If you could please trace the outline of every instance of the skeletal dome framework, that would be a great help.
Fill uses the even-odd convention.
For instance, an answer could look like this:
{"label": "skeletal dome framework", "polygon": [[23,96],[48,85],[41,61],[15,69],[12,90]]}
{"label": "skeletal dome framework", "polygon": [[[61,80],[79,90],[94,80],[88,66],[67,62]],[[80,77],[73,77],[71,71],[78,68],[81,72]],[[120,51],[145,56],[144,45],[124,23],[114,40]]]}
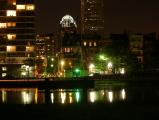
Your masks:
{"label": "skeletal dome framework", "polygon": [[64,15],[66,16],[63,16],[60,22],[62,28],[69,27],[77,27],[77,25],[72,16],[68,15]]}

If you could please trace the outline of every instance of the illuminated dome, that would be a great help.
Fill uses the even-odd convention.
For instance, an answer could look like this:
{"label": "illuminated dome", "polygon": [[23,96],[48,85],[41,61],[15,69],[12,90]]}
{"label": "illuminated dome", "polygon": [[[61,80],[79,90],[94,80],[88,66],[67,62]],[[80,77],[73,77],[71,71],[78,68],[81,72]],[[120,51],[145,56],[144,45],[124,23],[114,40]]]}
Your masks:
{"label": "illuminated dome", "polygon": [[64,28],[67,27],[77,27],[76,23],[73,18],[73,17],[69,15],[65,15],[61,20],[60,23],[63,29],[64,26]]}

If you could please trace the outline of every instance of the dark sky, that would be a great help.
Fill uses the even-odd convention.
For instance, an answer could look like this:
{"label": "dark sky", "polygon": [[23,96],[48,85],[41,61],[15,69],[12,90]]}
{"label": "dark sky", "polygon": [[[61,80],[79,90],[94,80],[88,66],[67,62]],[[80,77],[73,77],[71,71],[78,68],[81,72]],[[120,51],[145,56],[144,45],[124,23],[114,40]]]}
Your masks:
{"label": "dark sky", "polygon": [[[105,29],[105,33],[111,33],[109,32],[116,33],[120,33],[126,30],[134,32],[141,32],[145,33],[150,32],[159,32],[159,0],[104,0]],[[74,18],[78,25],[79,27],[80,19],[80,0],[36,0],[37,4],[36,6],[37,14],[37,32],[40,33],[46,33],[55,32],[57,31],[59,27],[59,23],[61,19],[64,15],[69,14]]]}

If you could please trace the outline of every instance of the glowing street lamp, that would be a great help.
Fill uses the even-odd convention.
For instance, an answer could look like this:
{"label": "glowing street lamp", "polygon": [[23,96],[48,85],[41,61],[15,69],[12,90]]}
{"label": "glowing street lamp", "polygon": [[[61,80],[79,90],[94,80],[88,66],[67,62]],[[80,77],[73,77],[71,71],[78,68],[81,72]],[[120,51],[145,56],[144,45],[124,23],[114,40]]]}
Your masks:
{"label": "glowing street lamp", "polygon": [[113,65],[112,62],[108,62],[107,67],[109,75],[110,74],[112,74]]}
{"label": "glowing street lamp", "polygon": [[89,70],[90,74],[92,72],[94,72],[95,65],[91,63],[89,66]]}
{"label": "glowing street lamp", "polygon": [[64,66],[64,61],[62,59],[61,64],[61,66]]}
{"label": "glowing street lamp", "polygon": [[113,65],[112,62],[108,62],[108,66],[107,64],[108,69],[112,69]]}
{"label": "glowing street lamp", "polygon": [[100,60],[107,60],[109,58],[107,58],[103,55],[101,55],[99,56]]}
{"label": "glowing street lamp", "polygon": [[62,59],[60,63],[61,65],[61,71],[63,75],[64,73],[64,65],[65,63]]}

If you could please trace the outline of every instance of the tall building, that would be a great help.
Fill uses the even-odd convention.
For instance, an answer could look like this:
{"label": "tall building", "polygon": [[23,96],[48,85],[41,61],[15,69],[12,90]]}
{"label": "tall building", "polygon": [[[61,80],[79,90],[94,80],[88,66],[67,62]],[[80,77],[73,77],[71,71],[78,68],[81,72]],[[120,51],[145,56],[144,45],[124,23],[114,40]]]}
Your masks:
{"label": "tall building", "polygon": [[33,71],[34,67],[31,66],[34,66],[29,64],[29,63],[33,64],[35,57],[35,52],[34,48],[35,44],[35,36],[36,38],[35,29],[35,7],[34,0],[0,0],[0,51],[0,77],[12,76],[13,77],[24,77],[24,76],[28,77],[32,77],[34,76]]}
{"label": "tall building", "polygon": [[58,55],[58,73],[60,76],[71,77],[76,75],[73,73],[74,69],[79,68],[81,60],[81,53],[80,40],[80,36],[81,35],[77,34],[77,26],[75,21],[72,16],[68,15],[64,15],[66,16],[63,16],[60,22],[60,42],[62,42],[58,45],[60,45],[60,51]]}
{"label": "tall building", "polygon": [[43,77],[52,76],[55,72],[56,68],[55,66],[55,62],[54,58],[55,60],[56,47],[54,37],[55,39],[54,34],[51,33],[47,34],[38,34],[36,37],[36,77]]}
{"label": "tall building", "polygon": [[81,0],[81,30],[82,34],[92,34],[96,33],[100,35],[104,34],[103,33],[104,27],[104,17],[103,13],[104,5],[103,0]]}

